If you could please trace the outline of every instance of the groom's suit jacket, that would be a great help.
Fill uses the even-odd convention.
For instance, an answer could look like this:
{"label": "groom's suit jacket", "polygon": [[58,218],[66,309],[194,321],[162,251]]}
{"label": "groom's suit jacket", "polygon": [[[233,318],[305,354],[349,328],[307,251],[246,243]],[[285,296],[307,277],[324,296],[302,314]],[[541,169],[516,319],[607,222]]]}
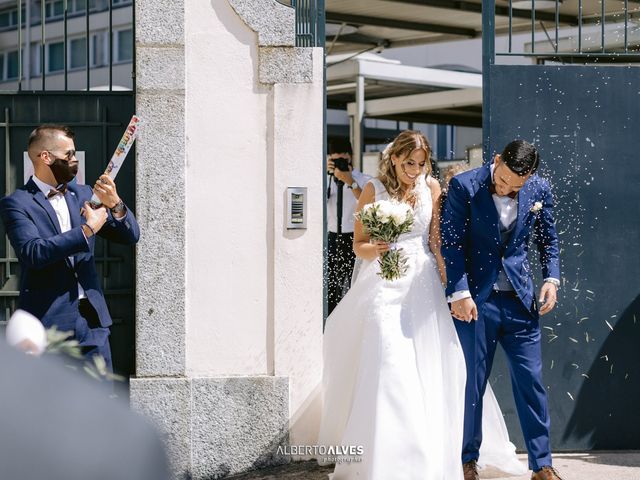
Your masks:
{"label": "groom's suit jacket", "polygon": [[508,242],[502,243],[498,215],[490,190],[492,182],[490,164],[458,175],[450,182],[441,220],[442,252],[446,262],[447,278],[447,296],[459,291],[469,290],[479,309],[492,291],[502,264],[515,291],[527,309],[533,313],[537,309],[534,286],[528,258],[529,241],[532,234],[540,254],[543,278],[560,278],[558,241],[553,214],[553,200],[549,182],[534,174],[530,176],[518,195],[518,213],[515,228]]}
{"label": "groom's suit jacket", "polygon": [[[19,308],[26,310],[41,320],[45,327],[55,325],[62,331],[74,330],[78,316],[78,282],[82,286],[89,301],[96,310],[102,327],[109,327],[112,323],[101,287],[94,260],[95,235],[85,239],[81,226],[86,221],[80,213],[82,205],[92,197],[92,190],[89,186],[69,184],[65,196],[71,220],[71,229],[62,234],[55,210],[31,178],[27,184],[0,200],[0,213],[7,235],[20,263],[21,269]],[[121,221],[115,220],[109,212],[107,222],[97,234],[108,240],[124,244],[135,244],[139,237],[139,227],[131,211],[127,209],[126,217]],[[73,264],[69,259],[70,255],[74,259]]]}

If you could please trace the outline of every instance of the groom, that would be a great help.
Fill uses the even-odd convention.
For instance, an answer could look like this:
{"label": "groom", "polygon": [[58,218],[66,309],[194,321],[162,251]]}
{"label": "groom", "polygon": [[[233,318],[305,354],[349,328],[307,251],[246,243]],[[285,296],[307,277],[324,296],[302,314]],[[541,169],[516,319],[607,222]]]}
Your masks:
{"label": "groom", "polygon": [[[496,155],[493,163],[459,175],[451,180],[442,214],[442,249],[446,264],[448,284],[447,293],[459,338],[465,354],[467,377],[462,458],[465,480],[478,480],[476,464],[482,439],[482,400],[490,373],[497,343],[501,344],[508,359],[516,405],[529,456],[529,466],[533,471],[532,480],[561,480],[552,465],[549,437],[550,426],[545,389],[542,382],[541,339],[539,316],[550,312],[555,306],[560,275],[558,242],[553,215],[553,200],[549,183],[535,174],[539,164],[538,152],[534,146],[520,139],[507,145],[501,155]],[[538,247],[544,280],[539,296],[542,307],[538,310],[527,254],[531,236]]]}

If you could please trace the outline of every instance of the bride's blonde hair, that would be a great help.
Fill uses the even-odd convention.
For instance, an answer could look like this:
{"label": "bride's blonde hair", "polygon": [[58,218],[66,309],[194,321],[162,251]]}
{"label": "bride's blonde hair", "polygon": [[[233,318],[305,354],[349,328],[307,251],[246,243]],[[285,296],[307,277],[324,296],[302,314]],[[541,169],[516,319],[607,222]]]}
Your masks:
{"label": "bride's blonde hair", "polygon": [[425,177],[431,173],[431,147],[428,141],[422,132],[413,130],[405,130],[398,135],[382,152],[382,157],[379,169],[378,177],[391,197],[401,200],[405,194],[404,186],[397,177],[396,171],[392,161],[392,156],[396,156],[400,162],[404,162],[414,151],[420,149],[424,151],[426,156],[426,170]]}

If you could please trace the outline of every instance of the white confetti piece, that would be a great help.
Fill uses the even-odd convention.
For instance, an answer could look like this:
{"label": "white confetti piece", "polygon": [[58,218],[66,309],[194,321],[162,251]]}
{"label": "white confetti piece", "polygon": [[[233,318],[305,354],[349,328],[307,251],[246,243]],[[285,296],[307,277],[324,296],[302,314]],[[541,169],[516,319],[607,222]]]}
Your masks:
{"label": "white confetti piece", "polygon": [[588,379],[590,378],[588,375],[583,373],[583,374],[580,375]]}
{"label": "white confetti piece", "polygon": [[572,401],[574,401],[574,398],[570,392],[567,392],[567,394]]}
{"label": "white confetti piece", "polygon": [[605,320],[605,322],[612,332],[614,330],[612,326],[609,322],[610,321]]}
{"label": "white confetti piece", "polygon": [[574,339],[576,338],[570,337],[569,338],[570,340],[575,343],[578,343],[578,340]]}

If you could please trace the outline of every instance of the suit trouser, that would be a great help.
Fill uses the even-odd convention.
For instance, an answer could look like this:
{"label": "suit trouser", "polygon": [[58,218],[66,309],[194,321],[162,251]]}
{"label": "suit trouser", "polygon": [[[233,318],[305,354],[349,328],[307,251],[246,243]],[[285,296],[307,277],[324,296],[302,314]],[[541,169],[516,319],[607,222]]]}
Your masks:
{"label": "suit trouser", "polygon": [[352,272],[354,267],[355,259],[355,254],[353,250],[353,233],[345,233],[339,234],[332,232],[328,232],[327,275],[328,314],[330,314],[343,297],[350,286]]}
{"label": "suit trouser", "polygon": [[547,396],[542,382],[541,335],[538,316],[529,312],[514,292],[500,292],[494,291],[480,308],[478,320],[470,323],[454,320],[463,349],[467,368],[467,380],[465,400],[465,414],[462,459],[463,463],[478,459],[480,446],[482,441],[482,401],[492,366],[497,343],[501,344],[505,352],[509,366],[515,403],[529,456],[529,467],[536,472],[543,466],[552,464],[549,437],[550,422],[547,407]]}
{"label": "suit trouser", "polygon": [[80,316],[76,323],[76,337],[82,348],[82,352],[86,359],[90,360],[96,355],[102,356],[106,362],[106,366],[109,372],[113,372],[112,363],[112,359],[109,338],[109,329],[101,326],[98,314],[89,301],[85,299],[80,299],[78,308]]}

